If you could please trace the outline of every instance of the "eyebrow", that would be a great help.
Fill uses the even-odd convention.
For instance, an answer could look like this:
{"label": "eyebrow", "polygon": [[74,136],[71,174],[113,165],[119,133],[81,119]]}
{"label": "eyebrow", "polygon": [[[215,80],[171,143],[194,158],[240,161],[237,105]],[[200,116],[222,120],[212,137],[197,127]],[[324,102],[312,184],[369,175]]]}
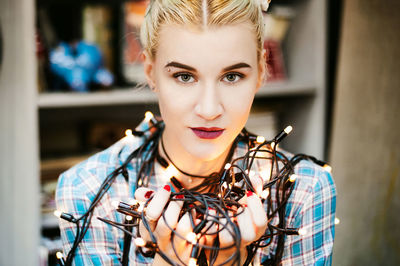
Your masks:
{"label": "eyebrow", "polygon": [[[175,67],[185,69],[191,71],[196,71],[196,69],[192,67],[178,62],[173,61],[164,66],[167,67]],[[223,69],[223,72],[229,71],[234,69],[243,68],[251,68],[251,66],[249,64],[242,62],[227,67]]]}

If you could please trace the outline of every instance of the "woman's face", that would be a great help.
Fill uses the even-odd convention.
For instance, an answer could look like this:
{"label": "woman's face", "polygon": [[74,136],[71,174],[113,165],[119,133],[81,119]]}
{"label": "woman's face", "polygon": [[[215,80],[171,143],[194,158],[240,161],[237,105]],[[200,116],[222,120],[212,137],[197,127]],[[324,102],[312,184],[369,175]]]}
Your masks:
{"label": "woman's face", "polygon": [[[238,24],[236,25],[215,27],[200,31],[196,31],[183,26],[175,25],[165,25],[160,32],[159,44],[154,61],[145,56],[145,71],[149,83],[154,89],[158,96],[160,111],[165,124],[164,139],[168,147],[172,147],[179,152],[198,159],[207,161],[212,160],[220,156],[229,149],[233,141],[245,125],[248,117],[255,94],[262,83],[264,75],[264,61],[257,62],[257,48],[255,35],[248,24]],[[265,53],[260,58],[264,59]]]}

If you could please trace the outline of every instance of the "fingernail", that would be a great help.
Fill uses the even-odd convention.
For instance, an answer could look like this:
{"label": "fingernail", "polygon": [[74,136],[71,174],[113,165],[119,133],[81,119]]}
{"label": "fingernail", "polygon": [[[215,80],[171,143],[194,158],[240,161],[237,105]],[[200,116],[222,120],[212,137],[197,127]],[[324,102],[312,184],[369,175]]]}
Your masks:
{"label": "fingernail", "polygon": [[171,189],[169,185],[165,185],[164,188],[166,191],[170,192],[171,190]]}
{"label": "fingernail", "polygon": [[242,204],[242,205],[245,209],[247,206],[247,204]]}
{"label": "fingernail", "polygon": [[153,195],[154,191],[150,191],[150,190],[146,192],[144,196],[147,200],[148,199]]}
{"label": "fingernail", "polygon": [[249,192],[248,190],[246,195],[248,196],[246,197],[249,197],[253,195],[253,192],[249,190]]}
{"label": "fingernail", "polygon": [[176,195],[175,198],[178,199],[184,199],[184,195],[182,194],[178,194],[180,195]]}

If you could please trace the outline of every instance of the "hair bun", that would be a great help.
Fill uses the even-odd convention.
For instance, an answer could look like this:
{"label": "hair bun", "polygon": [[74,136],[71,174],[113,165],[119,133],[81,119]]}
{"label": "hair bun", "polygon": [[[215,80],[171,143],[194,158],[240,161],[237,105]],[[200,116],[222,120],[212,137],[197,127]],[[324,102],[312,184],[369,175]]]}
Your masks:
{"label": "hair bun", "polygon": [[260,0],[260,3],[262,11],[266,12],[268,10],[270,2],[272,1],[270,0]]}

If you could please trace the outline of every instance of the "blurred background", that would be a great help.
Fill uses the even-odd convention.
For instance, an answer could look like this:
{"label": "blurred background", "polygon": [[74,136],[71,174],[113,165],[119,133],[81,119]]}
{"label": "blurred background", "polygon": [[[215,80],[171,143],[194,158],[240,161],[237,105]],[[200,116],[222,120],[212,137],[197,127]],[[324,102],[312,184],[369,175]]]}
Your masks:
{"label": "blurred background", "polygon": [[[138,33],[148,1],[60,0],[0,0],[0,184],[0,265],[58,265],[54,253],[61,249],[57,218],[53,216],[55,187],[59,174],[90,155],[107,147],[124,136],[124,130],[137,126],[147,109],[158,114],[156,99],[144,83]],[[333,174],[337,187],[337,216],[341,222],[336,226],[333,265],[400,265],[400,143],[399,139],[400,107],[400,33],[400,2],[395,0],[273,0],[270,11],[264,16],[267,27],[265,46],[269,54],[268,65],[270,74],[267,83],[257,94],[247,128],[270,139],[288,124],[294,127],[293,132],[281,146],[295,153],[307,153],[329,162],[333,169]]]}

